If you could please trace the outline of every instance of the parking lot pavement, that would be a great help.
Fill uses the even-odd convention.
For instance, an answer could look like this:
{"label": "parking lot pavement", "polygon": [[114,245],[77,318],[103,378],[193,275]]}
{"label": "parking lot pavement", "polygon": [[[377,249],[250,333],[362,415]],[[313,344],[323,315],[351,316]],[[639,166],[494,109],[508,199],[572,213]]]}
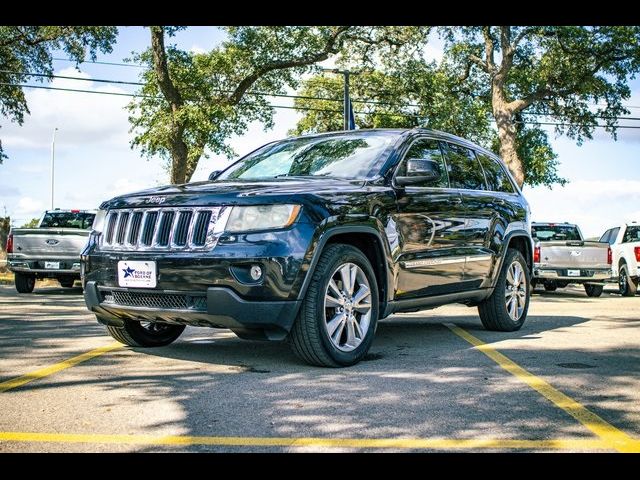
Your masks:
{"label": "parking lot pavement", "polygon": [[12,287],[0,287],[0,451],[408,451],[548,451],[640,451],[640,297],[622,298],[609,287],[601,298],[589,299],[580,288],[533,295],[528,321],[519,333],[484,332],[474,308],[449,306],[426,312],[394,316],[381,322],[367,361],[347,369],[324,369],[307,366],[295,358],[284,343],[244,342],[225,330],[189,328],[174,345],[155,349],[113,347],[113,340],[84,308],[80,289],[41,288],[31,295],[17,295]]}

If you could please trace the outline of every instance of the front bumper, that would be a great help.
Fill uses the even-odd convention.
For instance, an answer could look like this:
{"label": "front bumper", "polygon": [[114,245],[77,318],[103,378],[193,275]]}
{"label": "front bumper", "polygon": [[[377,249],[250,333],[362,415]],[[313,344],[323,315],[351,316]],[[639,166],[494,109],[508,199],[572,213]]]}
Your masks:
{"label": "front bumper", "polygon": [[[100,251],[97,245],[88,245],[82,255],[83,282],[87,307],[97,314],[98,320],[106,324],[121,325],[124,320],[139,320],[213,327],[230,328],[240,336],[275,340],[284,338],[292,326],[301,302],[300,295],[301,287],[309,267],[308,252],[314,233],[314,226],[307,224],[297,224],[292,228],[282,231],[237,235],[227,239],[222,238],[212,251],[180,252]],[[118,279],[118,261],[155,261],[157,272],[157,286],[152,289],[120,287]],[[259,266],[263,274],[257,281],[250,278],[251,266]]]}
{"label": "front bumper", "polygon": [[[544,266],[534,265],[533,280],[546,280],[565,281],[571,283],[588,283],[592,282],[597,283],[602,283],[611,278],[612,274],[611,269],[590,269],[565,267],[561,268],[555,268]],[[568,270],[579,270],[580,275],[576,276],[568,276]]]}
{"label": "front bumper", "polygon": [[105,325],[122,326],[124,320],[151,321],[209,327],[228,328],[242,333],[248,330],[259,331],[266,340],[282,340],[291,329],[301,301],[246,301],[229,289],[221,287],[209,287],[205,293],[196,292],[133,289],[98,287],[95,282],[87,282],[84,291],[85,302],[90,310],[96,313],[99,321]]}

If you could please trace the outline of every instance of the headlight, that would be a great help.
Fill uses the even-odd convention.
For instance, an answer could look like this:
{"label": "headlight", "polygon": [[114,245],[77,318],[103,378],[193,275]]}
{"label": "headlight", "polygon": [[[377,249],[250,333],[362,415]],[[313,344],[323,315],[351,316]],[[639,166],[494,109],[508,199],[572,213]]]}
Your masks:
{"label": "headlight", "polygon": [[225,231],[232,233],[285,228],[291,225],[295,221],[300,209],[300,205],[259,205],[255,206],[233,206],[226,225]]}
{"label": "headlight", "polygon": [[98,232],[102,232],[103,230],[106,217],[107,213],[107,210],[101,210],[103,209],[97,211],[97,213],[94,219],[93,225],[92,226],[92,230]]}

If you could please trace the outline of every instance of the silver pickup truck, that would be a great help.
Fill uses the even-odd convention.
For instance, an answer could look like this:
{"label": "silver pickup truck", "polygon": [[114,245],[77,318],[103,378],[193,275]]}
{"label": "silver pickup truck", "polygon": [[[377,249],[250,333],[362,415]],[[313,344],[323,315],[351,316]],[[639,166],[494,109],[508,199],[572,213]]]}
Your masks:
{"label": "silver pickup truck", "polygon": [[29,228],[11,229],[7,241],[7,257],[9,269],[15,273],[15,289],[20,293],[29,293],[33,291],[36,279],[49,278],[54,278],[59,281],[62,287],[72,287],[75,281],[80,279],[80,253],[86,244],[95,216],[96,211],[76,210],[61,210],[57,209],[46,211],[41,219],[37,228]]}
{"label": "silver pickup truck", "polygon": [[591,297],[599,297],[602,293],[605,281],[611,278],[611,272],[612,254],[608,244],[595,241],[585,241],[577,225],[566,223],[532,223],[531,232],[534,243],[534,276],[532,282],[533,288],[537,284],[542,284],[546,291],[553,291],[559,288],[563,288],[570,284],[583,284],[587,295]]}

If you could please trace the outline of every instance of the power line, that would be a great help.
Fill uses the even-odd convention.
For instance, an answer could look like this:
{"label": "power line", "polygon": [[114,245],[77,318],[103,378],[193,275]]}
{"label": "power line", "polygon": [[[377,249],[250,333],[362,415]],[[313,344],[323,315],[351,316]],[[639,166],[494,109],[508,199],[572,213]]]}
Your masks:
{"label": "power line", "polygon": [[[143,95],[129,93],[115,92],[107,92],[91,90],[54,87],[39,85],[18,84],[6,82],[0,82],[0,85],[15,86],[26,88],[61,91],[96,94],[133,97],[156,98],[160,99],[164,97],[157,96]],[[332,113],[343,113],[342,110],[310,107],[304,107],[281,105],[269,105],[273,108],[297,110],[314,111]],[[416,118],[420,118],[419,115],[404,113],[385,113],[381,112],[376,114],[388,116],[400,116]],[[255,105],[255,102],[242,102],[238,105]],[[354,114],[369,114],[369,112],[364,112],[358,111]]]}
{"label": "power line", "polygon": [[52,60],[57,61],[62,61],[76,63],[86,63],[106,65],[114,66],[118,66],[138,68],[146,68],[146,66],[140,64],[128,63],[107,62],[101,61],[96,61],[84,60],[81,62],[76,62],[76,60],[71,59],[59,58],[53,57]]}
{"label": "power line", "polygon": [[[73,92],[84,93],[134,97],[147,97],[154,98],[152,96],[115,92],[104,92],[92,90],[75,89],[34,85],[19,84],[4,82],[0,82],[0,85],[15,86],[26,88],[30,88]],[[533,125],[556,126],[582,126],[598,128],[608,128],[608,126],[598,124],[594,125],[553,122],[541,122],[523,121],[518,123]],[[332,113],[342,113],[342,110],[308,107],[277,105],[270,105],[270,107],[278,109],[284,109],[314,111]],[[376,115],[391,116],[401,116],[411,118],[420,118],[420,115],[399,112],[397,113],[375,112]],[[640,126],[618,125],[616,129],[640,129]],[[238,105],[251,105],[256,104],[253,102],[243,102]],[[371,112],[365,112],[357,111],[353,114],[371,114]]]}
{"label": "power line", "polygon": [[[58,61],[62,61],[76,63],[83,63],[100,64],[105,65],[126,67],[143,68],[147,68],[146,66],[141,64],[127,63],[109,62],[95,61],[85,60],[81,62],[77,62],[73,59],[57,58],[55,57],[51,60]],[[636,109],[640,109],[640,105],[623,105],[624,108]],[[595,104],[595,106],[606,106],[606,104]],[[366,102],[364,101],[350,100],[355,103],[358,102]],[[326,99],[329,100],[334,100],[332,99]]]}
{"label": "power line", "polygon": [[[94,78],[89,78],[51,74],[27,72],[18,72],[10,70],[0,70],[0,73],[5,73],[19,75],[57,79],[63,79],[101,83],[108,83],[129,85],[138,86],[144,86],[146,83]],[[327,97],[281,94],[262,92],[247,92],[249,95],[299,99],[308,100],[315,100],[326,101],[341,102],[344,100]],[[351,103],[358,103],[375,105],[396,106],[396,104],[389,102],[385,102],[370,100],[362,100],[352,99]],[[420,105],[414,104],[405,104],[406,107],[420,108]],[[213,90],[222,93],[234,93],[230,90]]]}

